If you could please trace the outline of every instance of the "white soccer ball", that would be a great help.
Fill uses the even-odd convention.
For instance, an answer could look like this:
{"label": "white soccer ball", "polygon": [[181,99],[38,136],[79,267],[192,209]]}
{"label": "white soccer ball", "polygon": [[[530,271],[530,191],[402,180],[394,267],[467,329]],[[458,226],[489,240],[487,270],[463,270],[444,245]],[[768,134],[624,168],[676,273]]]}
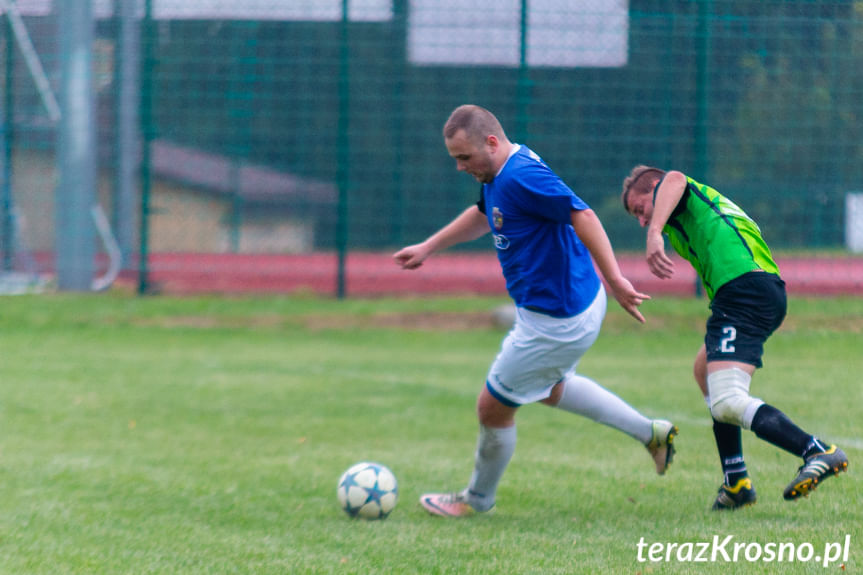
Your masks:
{"label": "white soccer ball", "polygon": [[372,520],[386,518],[392,511],[396,505],[398,497],[398,488],[397,481],[394,475],[386,466],[371,462],[361,462],[350,467],[339,479],[337,491],[338,499],[343,509],[349,516]]}

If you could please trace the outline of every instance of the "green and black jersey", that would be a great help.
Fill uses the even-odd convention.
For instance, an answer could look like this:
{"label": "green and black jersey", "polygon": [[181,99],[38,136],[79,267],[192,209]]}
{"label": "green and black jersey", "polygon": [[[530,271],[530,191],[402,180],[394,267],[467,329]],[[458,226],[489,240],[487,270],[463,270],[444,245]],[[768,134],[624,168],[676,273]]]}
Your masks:
{"label": "green and black jersey", "polygon": [[749,272],[759,270],[779,275],[779,269],[774,261],[757,225],[742,209],[713,189],[687,177],[687,188],[663,229],[675,251],[692,264],[702,281],[708,296],[712,300],[716,290],[729,281]]}

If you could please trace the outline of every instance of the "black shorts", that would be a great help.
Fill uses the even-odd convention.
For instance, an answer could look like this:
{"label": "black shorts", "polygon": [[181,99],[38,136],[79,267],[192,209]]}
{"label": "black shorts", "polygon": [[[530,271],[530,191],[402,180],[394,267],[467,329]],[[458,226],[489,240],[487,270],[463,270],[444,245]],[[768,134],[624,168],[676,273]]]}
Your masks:
{"label": "black shorts", "polygon": [[787,312],[787,300],[784,281],[777,275],[765,272],[749,272],[723,285],[715,294],[710,306],[712,314],[708,320],[705,338],[707,361],[737,361],[761,368],[764,342],[781,324]]}

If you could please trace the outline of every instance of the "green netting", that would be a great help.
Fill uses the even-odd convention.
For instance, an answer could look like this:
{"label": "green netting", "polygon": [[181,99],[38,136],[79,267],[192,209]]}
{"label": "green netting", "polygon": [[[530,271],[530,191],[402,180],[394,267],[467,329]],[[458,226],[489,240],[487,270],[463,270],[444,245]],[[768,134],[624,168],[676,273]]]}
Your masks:
{"label": "green netting", "polygon": [[[134,1],[136,18],[121,20],[123,0],[94,3],[92,59],[101,202],[121,239],[129,268],[138,256],[169,253],[266,254],[389,250],[432,233],[478,196],[478,184],[456,170],[443,145],[440,130],[450,110],[463,103],[481,104],[496,113],[513,140],[529,144],[599,213],[617,249],[641,250],[643,232],[619,209],[619,183],[636,162],[680,169],[729,195],[759,221],[774,249],[847,249],[846,197],[863,186],[863,2],[691,0],[687,1],[517,0],[466,3],[449,0],[322,0],[315,2],[164,0]],[[21,253],[48,260],[56,250],[54,211],[58,133],[14,33],[4,17],[0,48],[4,68],[2,145],[8,158],[2,207],[4,270],[20,265]],[[20,0],[17,5],[53,91],[61,98],[60,70],[64,60],[57,38],[63,26],[50,2]],[[144,146],[131,146],[117,134],[121,92],[129,84],[121,69],[134,71],[136,125]],[[133,212],[117,208],[122,158],[137,166]],[[122,37],[124,24],[141,35],[138,47]]]}

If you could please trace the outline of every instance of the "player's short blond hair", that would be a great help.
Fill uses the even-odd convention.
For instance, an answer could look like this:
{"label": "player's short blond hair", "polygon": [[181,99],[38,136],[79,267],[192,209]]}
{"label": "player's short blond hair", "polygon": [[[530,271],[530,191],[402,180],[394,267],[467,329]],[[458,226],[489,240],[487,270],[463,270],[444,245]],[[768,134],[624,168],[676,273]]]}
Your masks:
{"label": "player's short blond hair", "polygon": [[445,139],[450,139],[460,130],[464,131],[470,141],[478,142],[484,141],[490,134],[500,139],[506,139],[505,133],[498,119],[488,110],[476,105],[461,105],[452,112],[444,126],[443,133]]}
{"label": "player's short blond hair", "polygon": [[[621,199],[625,210],[629,213],[628,200],[630,192],[641,193],[647,193],[651,191],[653,182],[663,177],[666,172],[658,168],[645,165],[638,165],[632,169],[629,175],[624,179]],[[653,174],[655,178],[648,176]]]}

